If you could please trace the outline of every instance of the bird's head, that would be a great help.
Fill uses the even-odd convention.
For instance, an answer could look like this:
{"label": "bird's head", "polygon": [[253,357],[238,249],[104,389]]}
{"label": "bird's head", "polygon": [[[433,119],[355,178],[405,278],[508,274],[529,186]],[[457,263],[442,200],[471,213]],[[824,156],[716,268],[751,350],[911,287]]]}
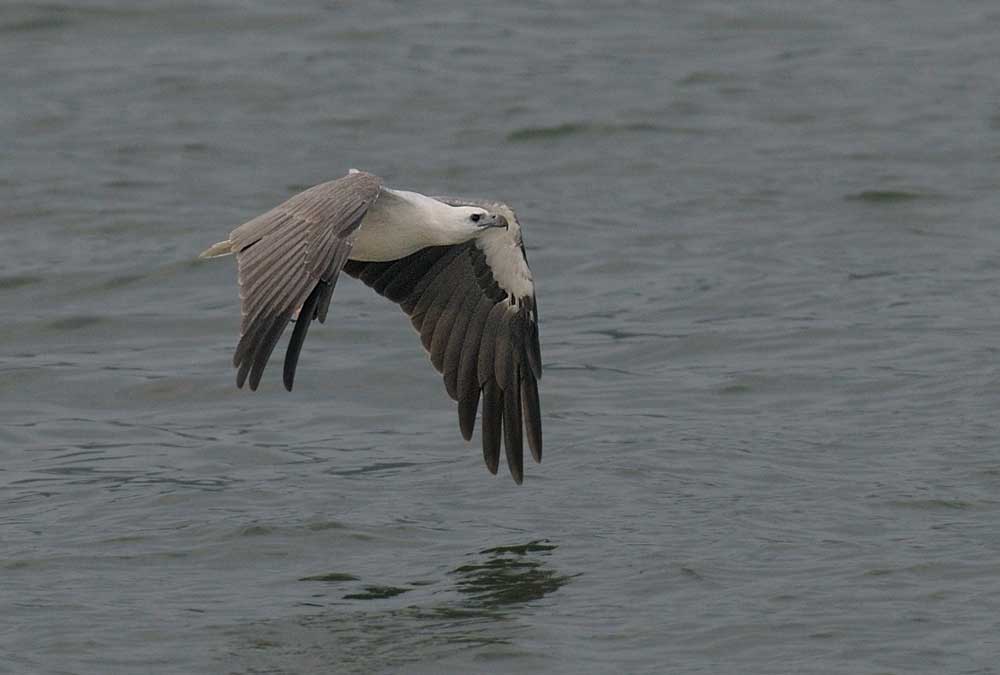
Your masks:
{"label": "bird's head", "polygon": [[439,244],[455,244],[465,242],[497,228],[508,228],[508,221],[504,216],[479,206],[448,206],[437,214],[435,229],[435,235]]}
{"label": "bird's head", "polygon": [[454,207],[460,213],[456,214],[463,219],[466,228],[472,228],[474,232],[496,228],[508,228],[508,222],[504,216],[480,207]]}

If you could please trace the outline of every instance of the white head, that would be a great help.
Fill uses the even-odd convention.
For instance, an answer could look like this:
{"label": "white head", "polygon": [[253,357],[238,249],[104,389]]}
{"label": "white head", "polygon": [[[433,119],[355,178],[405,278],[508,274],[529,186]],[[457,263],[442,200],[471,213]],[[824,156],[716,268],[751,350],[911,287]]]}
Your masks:
{"label": "white head", "polygon": [[443,244],[454,244],[464,242],[494,228],[508,228],[508,222],[505,217],[478,206],[452,206],[444,205],[446,207],[440,210],[436,225]]}

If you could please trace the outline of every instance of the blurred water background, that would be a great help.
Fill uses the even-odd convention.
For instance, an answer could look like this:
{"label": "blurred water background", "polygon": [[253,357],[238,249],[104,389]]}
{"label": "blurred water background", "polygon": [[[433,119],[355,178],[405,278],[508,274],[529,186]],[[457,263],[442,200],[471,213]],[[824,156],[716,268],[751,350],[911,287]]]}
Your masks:
{"label": "blurred water background", "polygon": [[[259,673],[354,672],[993,673],[1000,658],[1000,393],[996,339],[1000,323],[1000,8],[993,2],[463,2],[209,1],[3,0],[0,20],[0,673]],[[327,323],[310,331],[294,393],[285,393],[273,364],[257,394],[236,390],[229,361],[239,325],[233,262],[198,262],[197,254],[237,225],[307,186],[339,176],[351,167],[370,170],[401,189],[506,199],[519,211],[538,289],[544,357],[545,462],[527,467],[524,486],[487,474],[477,445],[462,442],[453,406],[402,312],[353,280],[342,280]]]}

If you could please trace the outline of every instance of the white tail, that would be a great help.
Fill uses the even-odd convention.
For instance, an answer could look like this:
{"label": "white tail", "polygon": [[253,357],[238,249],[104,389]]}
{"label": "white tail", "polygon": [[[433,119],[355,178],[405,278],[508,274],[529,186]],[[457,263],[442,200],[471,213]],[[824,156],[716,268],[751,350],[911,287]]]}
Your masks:
{"label": "white tail", "polygon": [[211,247],[204,251],[198,256],[201,258],[210,258],[223,256],[232,254],[233,253],[231,241],[227,239],[212,245]]}

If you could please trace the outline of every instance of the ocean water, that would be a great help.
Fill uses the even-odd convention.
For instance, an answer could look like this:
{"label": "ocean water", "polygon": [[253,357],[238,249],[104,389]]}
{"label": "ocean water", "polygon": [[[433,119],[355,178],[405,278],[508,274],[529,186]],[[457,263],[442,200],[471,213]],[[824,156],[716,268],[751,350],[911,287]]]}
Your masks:
{"label": "ocean water", "polygon": [[[865,2],[399,3],[146,2],[6,0],[0,11],[0,673],[994,673],[1000,660],[1000,388],[996,335],[1000,332],[1000,9],[992,2]],[[402,312],[352,279],[341,280],[327,323],[310,331],[293,394],[285,392],[273,363],[258,393],[236,390],[230,360],[239,321],[234,265],[195,257],[239,224],[309,185],[339,176],[354,166],[407,190],[505,199],[518,210],[537,285],[543,352],[544,462],[527,466],[524,486],[486,472],[478,445],[462,442],[453,405]]]}

